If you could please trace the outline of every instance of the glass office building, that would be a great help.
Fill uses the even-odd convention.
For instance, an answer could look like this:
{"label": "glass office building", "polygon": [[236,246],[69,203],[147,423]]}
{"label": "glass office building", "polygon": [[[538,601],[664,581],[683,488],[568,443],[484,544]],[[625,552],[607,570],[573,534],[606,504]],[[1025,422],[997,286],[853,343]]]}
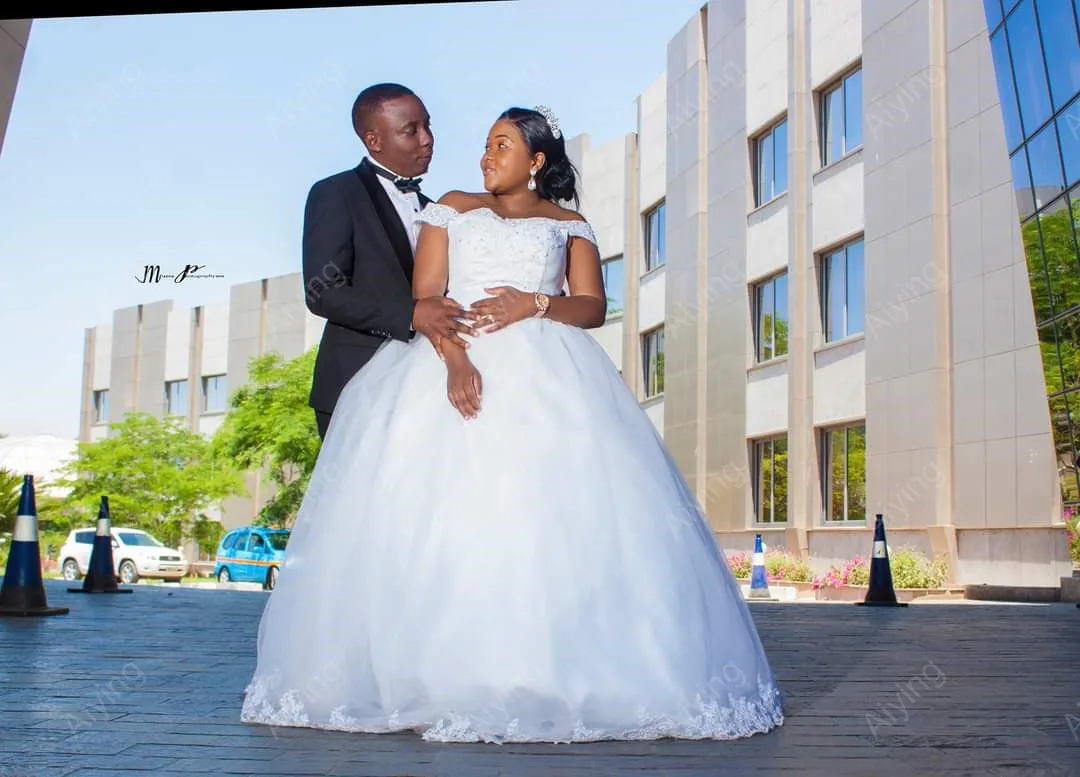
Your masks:
{"label": "glass office building", "polygon": [[1080,485],[1077,472],[1080,430],[1080,258],[1077,215],[1080,207],[1080,0],[985,0],[988,31],[1010,158],[1049,401],[1065,517],[1073,515],[1080,504]]}

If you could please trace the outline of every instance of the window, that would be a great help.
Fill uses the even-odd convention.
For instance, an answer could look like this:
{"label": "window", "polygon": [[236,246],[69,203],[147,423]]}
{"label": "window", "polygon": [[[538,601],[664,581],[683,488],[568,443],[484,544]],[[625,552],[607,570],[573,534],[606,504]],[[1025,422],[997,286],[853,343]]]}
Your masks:
{"label": "window", "polygon": [[779,523],[787,521],[787,478],[788,466],[787,437],[754,442],[753,470],[754,474],[754,498],[755,520],[760,523]]}
{"label": "window", "polygon": [[756,360],[760,363],[788,354],[789,328],[787,293],[787,276],[785,272],[755,285],[753,302]]}
{"label": "window", "polygon": [[787,191],[787,126],[785,118],[753,141],[755,178],[755,206],[761,206]]}
{"label": "window", "polygon": [[644,215],[645,263],[645,270],[648,272],[666,264],[666,203],[662,202]]}
{"label": "window", "polygon": [[118,539],[126,546],[147,547],[165,547],[165,545],[150,535],[143,532],[118,532]]}
{"label": "window", "polygon": [[75,542],[79,544],[93,544],[96,533],[95,531],[81,531],[76,533],[75,538]]}
{"label": "window", "polygon": [[1048,71],[1052,101],[1055,110],[1059,110],[1070,102],[1080,89],[1080,43],[1073,8],[1067,3],[1060,0],[1035,0],[1035,8],[1042,40],[1042,48]]}
{"label": "window", "polygon": [[226,411],[227,407],[226,375],[214,375],[202,377],[203,413],[222,413]]}
{"label": "window", "polygon": [[642,335],[642,341],[645,397],[653,397],[662,394],[664,390],[664,331],[661,327]]}
{"label": "window", "polygon": [[830,522],[861,521],[866,520],[865,479],[865,425],[842,427],[822,431],[822,439],[825,520]]}
{"label": "window", "polygon": [[997,30],[991,38],[991,48],[998,93],[1000,98],[1007,145],[1010,150],[1016,149],[1023,142],[1023,132],[1020,125],[1019,110],[1006,37],[1003,26]]}
{"label": "window", "polygon": [[278,529],[274,530],[267,530],[265,535],[271,549],[275,551],[283,551],[287,548],[287,543],[291,533],[290,530]]}
{"label": "window", "polygon": [[[1053,113],[1046,66],[1032,0],[1024,0],[1006,20],[1005,27],[1019,105],[1020,122],[1025,137],[1030,137]],[[1067,70],[1068,65],[1061,63]]]}
{"label": "window", "polygon": [[186,415],[189,409],[188,388],[188,380],[180,380],[166,382],[165,387],[165,395],[166,413],[169,415]]}
{"label": "window", "polygon": [[625,277],[623,257],[621,255],[604,260],[601,266],[607,302],[607,316],[612,317],[622,315],[624,311]]}
{"label": "window", "polygon": [[1062,158],[1066,183],[1071,186],[1080,181],[1080,133],[1080,101],[1076,101],[1058,117],[1056,122],[1061,146]]}
{"label": "window", "polygon": [[821,271],[821,293],[825,342],[839,340],[863,332],[865,323],[864,297],[865,293],[864,268],[864,247],[862,238],[843,246],[823,257]]}
{"label": "window", "polygon": [[822,165],[829,165],[863,144],[862,88],[861,68],[846,76],[837,84],[823,92],[820,105],[821,126],[820,139],[822,155]]}
{"label": "window", "polygon": [[108,390],[95,390],[92,395],[93,411],[93,424],[100,424],[107,423],[109,419],[109,394]]}

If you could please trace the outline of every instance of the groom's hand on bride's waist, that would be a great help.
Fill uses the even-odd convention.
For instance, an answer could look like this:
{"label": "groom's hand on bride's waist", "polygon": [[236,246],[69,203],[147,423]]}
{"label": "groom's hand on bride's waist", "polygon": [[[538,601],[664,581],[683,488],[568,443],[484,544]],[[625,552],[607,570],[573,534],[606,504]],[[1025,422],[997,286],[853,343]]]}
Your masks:
{"label": "groom's hand on bride's waist", "polygon": [[444,296],[431,296],[417,300],[413,313],[412,328],[427,337],[440,352],[448,343],[467,349],[470,345],[461,335],[472,333],[471,327],[459,319],[465,319],[465,311],[459,303],[452,299]]}

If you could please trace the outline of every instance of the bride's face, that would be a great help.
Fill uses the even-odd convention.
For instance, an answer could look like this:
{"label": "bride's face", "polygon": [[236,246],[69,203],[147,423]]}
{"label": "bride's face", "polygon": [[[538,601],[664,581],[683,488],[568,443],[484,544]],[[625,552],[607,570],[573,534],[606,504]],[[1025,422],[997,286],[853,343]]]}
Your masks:
{"label": "bride's face", "polygon": [[485,189],[492,193],[503,193],[527,186],[530,171],[534,163],[526,141],[514,123],[508,120],[500,120],[490,129],[481,163],[481,167]]}

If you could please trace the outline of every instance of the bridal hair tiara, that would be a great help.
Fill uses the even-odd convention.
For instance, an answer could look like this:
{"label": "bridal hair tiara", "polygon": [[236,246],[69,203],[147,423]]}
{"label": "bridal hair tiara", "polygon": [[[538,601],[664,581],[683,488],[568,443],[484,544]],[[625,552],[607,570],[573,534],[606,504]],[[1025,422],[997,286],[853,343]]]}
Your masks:
{"label": "bridal hair tiara", "polygon": [[533,109],[544,117],[548,124],[554,138],[559,139],[561,136],[558,120],[549,107],[541,105],[538,105]]}

